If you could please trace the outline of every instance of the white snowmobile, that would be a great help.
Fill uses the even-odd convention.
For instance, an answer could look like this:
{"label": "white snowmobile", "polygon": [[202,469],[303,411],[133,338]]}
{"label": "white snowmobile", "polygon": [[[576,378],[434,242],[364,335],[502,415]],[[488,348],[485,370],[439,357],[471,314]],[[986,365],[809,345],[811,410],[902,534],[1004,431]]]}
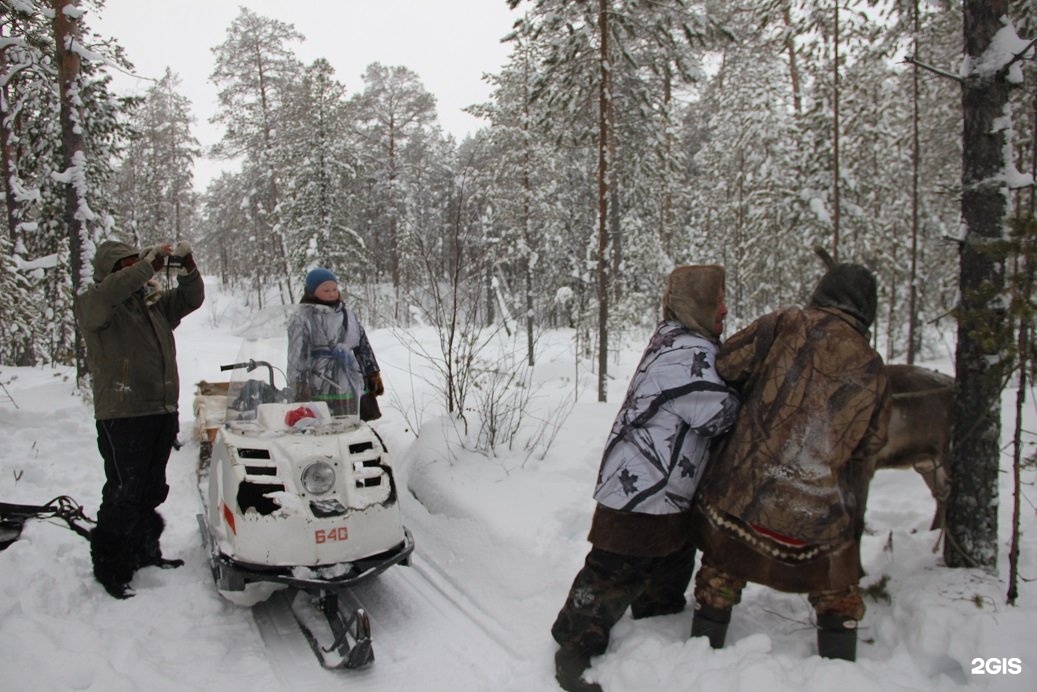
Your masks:
{"label": "white snowmobile", "polygon": [[198,518],[209,552],[213,577],[221,594],[239,605],[252,606],[287,588],[294,616],[324,667],[357,668],[374,660],[368,616],[361,607],[345,614],[340,610],[339,594],[397,564],[407,564],[415,543],[401,521],[397,487],[386,446],[373,428],[359,419],[356,406],[347,411],[336,405],[334,415],[325,401],[290,401],[290,391],[274,386],[274,367],[266,360],[249,359],[220,367],[234,372],[226,394],[227,407],[212,444],[211,461],[199,460],[199,488],[205,508]]}

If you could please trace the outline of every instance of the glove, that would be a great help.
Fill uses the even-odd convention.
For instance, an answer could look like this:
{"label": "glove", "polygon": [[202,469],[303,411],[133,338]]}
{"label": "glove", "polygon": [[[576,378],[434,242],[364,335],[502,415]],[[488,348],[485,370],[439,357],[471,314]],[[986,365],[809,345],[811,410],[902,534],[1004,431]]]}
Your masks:
{"label": "glove", "polygon": [[379,372],[374,372],[367,375],[367,382],[366,382],[368,391],[377,396],[384,394],[384,386]]}
{"label": "glove", "polygon": [[157,244],[143,249],[140,254],[141,258],[150,264],[155,272],[160,271],[165,265],[165,258],[172,254],[172,246],[169,244]]}
{"label": "glove", "polygon": [[196,270],[196,264],[193,258],[192,249],[190,245],[187,241],[181,240],[177,244],[172,254],[171,263],[173,265],[173,258],[179,258],[179,262],[177,263],[179,276],[184,276]]}

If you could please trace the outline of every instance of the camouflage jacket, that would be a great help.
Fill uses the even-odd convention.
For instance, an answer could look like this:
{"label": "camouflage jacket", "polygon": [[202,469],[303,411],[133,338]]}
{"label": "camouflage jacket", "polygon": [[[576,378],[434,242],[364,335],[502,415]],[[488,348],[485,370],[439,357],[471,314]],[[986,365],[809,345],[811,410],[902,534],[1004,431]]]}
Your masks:
{"label": "camouflage jacket", "polygon": [[678,513],[688,509],[707,462],[710,440],[726,431],[734,420],[738,405],[738,397],[718,376],[714,366],[717,344],[675,321],[663,321],[657,327],[632,378],[624,403],[615,420],[603,455],[594,497],[599,504],[614,510],[658,515]]}
{"label": "camouflage jacket", "polygon": [[307,400],[314,395],[337,395],[357,397],[362,393],[367,376],[381,371],[365,331],[355,314],[340,301],[333,305],[311,302],[300,303],[288,328],[288,382],[297,398]]}
{"label": "camouflage jacket", "polygon": [[743,404],[731,434],[717,448],[700,487],[700,497],[720,512],[734,517],[767,534],[811,545],[834,545],[853,538],[862,523],[864,509],[858,501],[864,476],[864,460],[885,445],[891,408],[889,387],[882,359],[869,345],[863,325],[849,314],[834,308],[792,309],[767,314],[727,340],[717,359],[717,372],[741,392]]}

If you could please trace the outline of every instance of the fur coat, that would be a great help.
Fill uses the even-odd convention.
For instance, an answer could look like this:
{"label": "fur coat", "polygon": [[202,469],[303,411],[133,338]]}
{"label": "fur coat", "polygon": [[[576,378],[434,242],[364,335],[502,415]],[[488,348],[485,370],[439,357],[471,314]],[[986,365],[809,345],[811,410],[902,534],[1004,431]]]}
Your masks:
{"label": "fur coat", "polygon": [[890,414],[890,392],[882,359],[867,342],[866,308],[846,310],[835,301],[816,300],[806,309],[791,308],[766,315],[727,340],[717,360],[717,372],[743,394],[743,405],[731,434],[718,448],[702,482],[693,519],[697,541],[715,566],[740,577],[785,591],[802,592],[839,589],[856,583],[860,576],[858,540],[864,522],[863,490],[868,480],[865,460],[885,444]]}

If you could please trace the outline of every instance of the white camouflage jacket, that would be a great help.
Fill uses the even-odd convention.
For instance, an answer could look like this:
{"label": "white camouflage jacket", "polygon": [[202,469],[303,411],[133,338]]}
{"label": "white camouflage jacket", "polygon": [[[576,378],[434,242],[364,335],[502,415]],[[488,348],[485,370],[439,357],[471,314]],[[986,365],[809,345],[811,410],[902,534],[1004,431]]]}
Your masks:
{"label": "white camouflage jacket", "polygon": [[600,504],[615,510],[652,514],[672,514],[688,509],[707,462],[710,439],[727,431],[734,422],[739,404],[737,396],[715,372],[717,344],[676,321],[663,321],[656,328],[628,388],[626,399],[615,420],[602,458],[594,499]]}

